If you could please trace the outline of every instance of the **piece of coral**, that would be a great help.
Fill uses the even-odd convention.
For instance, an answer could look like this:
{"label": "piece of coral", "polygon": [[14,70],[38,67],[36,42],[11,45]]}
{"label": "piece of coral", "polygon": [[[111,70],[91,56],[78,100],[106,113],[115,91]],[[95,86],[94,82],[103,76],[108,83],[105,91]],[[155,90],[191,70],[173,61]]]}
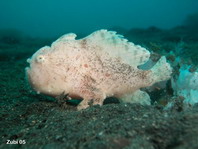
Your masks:
{"label": "piece of coral", "polygon": [[175,95],[180,96],[182,96],[184,99],[184,104],[190,105],[194,105],[194,104],[198,103],[198,72],[190,72],[189,69],[190,67],[183,66],[179,71],[179,75],[178,78],[174,79],[172,79],[172,87],[174,91]]}
{"label": "piece of coral", "polygon": [[51,47],[46,46],[38,50],[31,58],[27,60],[30,64],[30,68],[26,68],[27,77],[33,89],[40,93],[56,97],[63,94],[63,93],[72,98],[83,98],[83,101],[78,105],[77,109],[83,109],[96,104],[102,105],[105,98],[111,96],[117,97],[124,102],[138,102],[142,104],[150,104],[150,99],[148,93],[138,90],[141,88],[149,86],[157,82],[167,80],[169,79],[172,71],[170,65],[166,62],[166,58],[162,57],[150,70],[142,70],[137,68],[137,66],[141,65],[148,61],[151,53],[141,46],[135,45],[114,32],[105,30],[99,30],[82,39],[75,40],[76,35],[72,33],[64,35],[54,42],[52,43]]}

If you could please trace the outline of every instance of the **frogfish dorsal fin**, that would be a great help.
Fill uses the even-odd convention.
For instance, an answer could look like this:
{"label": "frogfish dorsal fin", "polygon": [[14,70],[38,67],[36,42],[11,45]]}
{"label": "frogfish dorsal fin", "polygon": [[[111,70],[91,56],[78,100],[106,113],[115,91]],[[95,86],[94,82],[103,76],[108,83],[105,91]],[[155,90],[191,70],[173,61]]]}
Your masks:
{"label": "frogfish dorsal fin", "polygon": [[123,38],[123,36],[118,34],[116,34],[116,32],[104,30],[100,30],[93,33],[86,37],[85,38],[90,45],[96,45],[101,47],[101,49],[108,53],[110,56],[114,57],[119,58],[124,62],[134,67],[138,66],[145,63],[149,58],[151,53],[144,48],[138,45],[134,45],[132,42],[128,42],[128,40]]}

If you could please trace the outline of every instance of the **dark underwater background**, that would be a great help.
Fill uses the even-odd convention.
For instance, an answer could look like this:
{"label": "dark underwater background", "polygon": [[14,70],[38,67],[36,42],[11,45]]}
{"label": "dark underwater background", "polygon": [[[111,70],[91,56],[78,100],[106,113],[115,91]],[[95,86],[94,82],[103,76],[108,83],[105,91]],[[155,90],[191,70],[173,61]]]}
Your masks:
{"label": "dark underwater background", "polygon": [[[46,149],[62,148],[75,149],[167,149],[198,149],[198,76],[198,0],[102,0],[98,1],[90,0],[14,0],[1,0],[0,3],[0,148],[5,149],[9,148]],[[113,97],[106,99],[103,106],[93,106],[87,109],[80,111],[76,111],[76,106],[80,101],[74,99],[68,102],[58,103],[56,99],[35,93],[28,84],[25,78],[25,68],[29,64],[25,61],[40,48],[51,43],[62,35],[71,32],[77,34],[77,38],[82,38],[99,29],[106,29],[111,30],[123,35],[127,39],[133,43],[141,45],[151,52],[152,63],[154,63],[164,54],[173,68],[173,74],[169,81],[144,89],[150,96],[152,102],[152,106],[144,106],[137,104],[121,103]],[[182,89],[173,85],[179,86],[185,86],[185,95]],[[194,86],[188,85],[194,78]]]}

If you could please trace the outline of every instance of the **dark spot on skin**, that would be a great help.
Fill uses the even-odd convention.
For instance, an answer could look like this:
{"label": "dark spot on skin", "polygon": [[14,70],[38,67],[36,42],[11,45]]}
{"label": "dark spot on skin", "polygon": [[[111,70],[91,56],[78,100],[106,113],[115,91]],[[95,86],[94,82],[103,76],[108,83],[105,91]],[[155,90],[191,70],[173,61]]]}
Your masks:
{"label": "dark spot on skin", "polygon": [[139,73],[139,77],[143,80],[147,79],[148,74],[151,72],[150,70],[148,71],[141,71],[143,72]]}
{"label": "dark spot on skin", "polygon": [[67,77],[65,75],[64,80],[66,82]]}
{"label": "dark spot on skin", "polygon": [[84,67],[87,68],[88,68],[88,64],[84,64]]}
{"label": "dark spot on skin", "polygon": [[96,83],[96,80],[94,78],[90,77],[90,80],[93,82],[91,83]]}
{"label": "dark spot on skin", "polygon": [[81,46],[82,48],[86,48],[87,46],[87,40],[85,39],[84,38],[81,42]]}
{"label": "dark spot on skin", "polygon": [[105,73],[106,78],[107,77],[110,77],[110,74],[109,73]]}
{"label": "dark spot on skin", "polygon": [[77,55],[76,58],[77,61],[80,57],[80,55]]}
{"label": "dark spot on skin", "polygon": [[60,66],[62,64],[58,63],[57,62],[56,66]]}

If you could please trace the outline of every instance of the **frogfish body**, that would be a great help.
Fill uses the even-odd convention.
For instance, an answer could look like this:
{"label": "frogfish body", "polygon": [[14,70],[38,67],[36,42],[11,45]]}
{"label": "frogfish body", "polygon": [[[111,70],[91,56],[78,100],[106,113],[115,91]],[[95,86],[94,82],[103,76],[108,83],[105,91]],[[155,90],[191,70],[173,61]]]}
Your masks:
{"label": "frogfish body", "polygon": [[41,93],[55,97],[59,96],[63,93],[71,97],[80,98],[84,100],[76,107],[80,110],[89,107],[89,103],[102,105],[105,98],[112,96],[119,98],[122,102],[138,102],[142,104],[150,104],[150,100],[149,96],[146,92],[140,91],[140,88],[150,86],[157,82],[167,80],[170,78],[172,70],[170,66],[166,61],[166,57],[161,57],[161,58],[152,69],[144,71],[136,67],[143,64],[149,60],[150,52],[141,46],[135,45],[114,32],[105,30],[99,30],[82,39],[76,40],[76,35],[72,33],[64,35],[54,42],[53,42],[51,46],[46,46],[38,50],[32,57],[27,60],[30,64],[30,67],[26,68],[26,74],[29,82],[33,89],[39,93]]}

